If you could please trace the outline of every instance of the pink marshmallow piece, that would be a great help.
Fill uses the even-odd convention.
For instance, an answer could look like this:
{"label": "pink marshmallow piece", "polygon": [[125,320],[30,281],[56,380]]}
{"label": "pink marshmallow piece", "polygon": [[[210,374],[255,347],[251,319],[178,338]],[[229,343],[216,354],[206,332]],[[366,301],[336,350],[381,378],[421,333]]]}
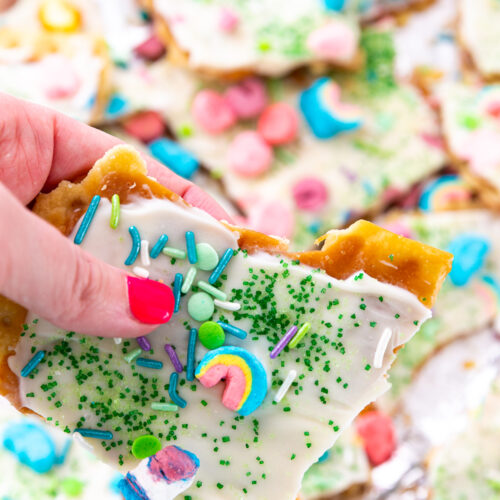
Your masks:
{"label": "pink marshmallow piece", "polygon": [[235,30],[239,23],[239,17],[232,10],[227,7],[222,7],[219,12],[218,25],[219,29],[227,33],[231,33]]}
{"label": "pink marshmallow piece", "polygon": [[271,147],[263,140],[257,132],[251,131],[246,131],[237,135],[230,146],[228,152],[228,162],[231,169],[242,176],[249,177],[254,177],[259,175],[268,170],[271,164],[273,155]]}
{"label": "pink marshmallow piece", "polygon": [[313,177],[309,177],[301,180],[294,185],[292,190],[296,205],[301,210],[313,212],[321,210],[325,205],[328,199],[328,190],[324,183],[320,180]]}
{"label": "pink marshmallow piece", "polygon": [[134,48],[134,53],[138,56],[144,59],[153,61],[159,58],[164,55],[165,51],[165,47],[161,40],[154,34]]}
{"label": "pink marshmallow piece", "polygon": [[289,238],[292,236],[295,224],[295,218],[293,212],[279,200],[261,201],[251,209],[248,219],[248,227],[257,231],[270,235],[285,238]]}
{"label": "pink marshmallow piece", "polygon": [[249,119],[257,117],[264,109],[267,104],[268,99],[265,85],[259,78],[247,78],[241,82],[228,88],[225,94],[227,100],[239,119]]}
{"label": "pink marshmallow piece", "polygon": [[331,62],[348,61],[352,59],[355,55],[357,47],[357,37],[351,28],[344,23],[336,20],[333,20],[312,32],[308,37],[307,42],[307,46],[312,53],[324,60]]}
{"label": "pink marshmallow piece", "polygon": [[246,382],[244,374],[239,366],[230,366],[223,364],[219,364],[211,367],[200,379],[201,384],[208,388],[214,387],[217,384],[223,379],[225,379],[225,387],[222,398],[222,402],[224,406],[233,411],[237,411],[242,402],[246,386]]}
{"label": "pink marshmallow piece", "polygon": [[207,132],[211,134],[218,134],[233,126],[236,122],[236,116],[232,108],[224,97],[212,90],[205,89],[198,92],[193,102],[192,109],[193,116],[198,124]]}
{"label": "pink marshmallow piece", "polygon": [[78,75],[67,58],[59,54],[52,54],[43,58],[39,63],[40,81],[40,85],[46,97],[50,99],[60,99],[74,96],[78,91],[81,85],[81,81]]}
{"label": "pink marshmallow piece", "polygon": [[289,143],[295,140],[297,136],[299,122],[298,115],[295,109],[286,103],[280,102],[271,105],[264,110],[258,121],[258,132],[267,143],[273,145],[280,145]]}

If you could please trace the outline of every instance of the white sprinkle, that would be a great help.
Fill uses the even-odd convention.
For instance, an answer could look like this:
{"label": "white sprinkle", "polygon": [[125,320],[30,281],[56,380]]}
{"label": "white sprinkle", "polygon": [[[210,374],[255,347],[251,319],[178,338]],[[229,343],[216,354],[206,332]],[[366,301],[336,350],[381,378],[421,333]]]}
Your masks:
{"label": "white sprinkle", "polygon": [[217,299],[214,299],[214,305],[223,309],[231,311],[237,311],[241,308],[241,304],[233,302],[226,301],[222,301]]}
{"label": "white sprinkle", "polygon": [[132,270],[134,274],[135,274],[140,277],[144,278],[148,278],[149,276],[149,271],[146,269],[142,267],[138,266],[134,266]]}
{"label": "white sprinkle", "polygon": [[279,403],[285,395],[288,390],[293,382],[297,374],[296,370],[291,369],[286,378],[278,391],[275,396],[274,401],[277,403]]}
{"label": "white sprinkle", "polygon": [[149,241],[147,240],[141,240],[141,245],[140,252],[141,262],[143,266],[150,266],[151,263],[149,253]]}
{"label": "white sprinkle", "polygon": [[375,352],[373,364],[374,368],[381,368],[382,366],[384,356],[389,342],[392,336],[392,331],[390,328],[386,328],[383,332],[380,338]]}
{"label": "white sprinkle", "polygon": [[113,338],[113,339],[116,345],[117,343],[117,345],[121,344],[122,340],[122,338],[121,338],[115,337],[117,338]]}
{"label": "white sprinkle", "polygon": [[93,446],[89,444],[81,434],[75,431],[72,435],[73,440],[80,446],[84,448],[88,451],[93,452]]}

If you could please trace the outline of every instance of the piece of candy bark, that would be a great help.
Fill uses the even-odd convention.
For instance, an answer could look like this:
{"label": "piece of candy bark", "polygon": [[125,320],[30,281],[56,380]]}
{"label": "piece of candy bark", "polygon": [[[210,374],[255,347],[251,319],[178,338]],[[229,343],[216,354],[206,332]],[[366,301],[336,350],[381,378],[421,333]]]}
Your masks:
{"label": "piece of candy bark", "polygon": [[[143,357],[138,341],[128,340],[117,345],[112,339],[84,338],[72,332],[55,333],[53,325],[29,315],[27,335],[2,335],[17,353],[8,360],[13,373],[19,373],[32,356],[32,346],[47,353],[29,377],[14,378],[13,399],[18,398],[37,413],[54,418],[89,438],[100,458],[128,471],[137,465],[130,444],[145,434],[157,437],[164,446],[173,444],[199,457],[199,469],[192,485],[183,493],[194,498],[235,498],[242,494],[296,498],[302,475],[334,442],[361,409],[388,388],[385,374],[394,357],[393,350],[408,340],[422,322],[428,318],[435,295],[450,266],[450,255],[402,238],[361,220],[347,231],[330,231],[321,250],[302,253],[290,253],[282,240],[218,222],[146,176],[146,168],[140,156],[130,148],[121,146],[107,153],[80,184],[65,184],[38,200],[34,211],[74,236],[79,226],[71,208],[79,199],[86,207],[99,191],[102,196],[81,246],[92,254],[129,272],[134,264],[124,264],[131,247],[129,228],[136,227],[143,241],[156,241],[161,234],[168,234],[168,248],[146,264],[150,277],[170,286],[179,274],[192,282],[179,297],[179,308],[169,321],[146,337],[152,348],[151,356]],[[225,332],[223,351],[211,351],[197,341],[197,330],[207,318],[218,323]],[[191,271],[198,261],[193,254],[193,243],[209,243],[220,257],[214,269]],[[61,370],[68,382],[55,388],[56,395],[49,400],[39,388],[54,369]],[[116,228],[110,227],[112,205],[107,196],[120,196],[120,221]],[[186,368],[186,373],[176,371],[165,352],[166,341]],[[228,376],[225,394],[219,384],[208,388],[224,375]],[[217,360],[203,373],[204,361]],[[390,252],[394,255],[390,267],[386,264]],[[203,293],[203,303],[191,301]]]}
{"label": "piece of candy bark", "polygon": [[264,0],[254,3],[217,0],[207,3],[201,3],[194,0],[180,0],[173,2],[166,0],[155,0],[151,2],[159,34],[170,48],[169,56],[178,63],[202,73],[225,77],[239,77],[251,74],[281,76],[298,67],[322,61],[352,68],[357,63],[359,28],[354,16],[344,13],[338,1],[334,5],[318,0]]}

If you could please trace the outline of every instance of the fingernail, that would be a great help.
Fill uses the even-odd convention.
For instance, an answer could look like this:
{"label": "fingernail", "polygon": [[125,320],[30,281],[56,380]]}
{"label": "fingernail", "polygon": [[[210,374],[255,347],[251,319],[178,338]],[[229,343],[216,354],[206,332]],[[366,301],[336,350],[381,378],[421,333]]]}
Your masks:
{"label": "fingernail", "polygon": [[162,324],[168,322],[171,318],[174,309],[175,301],[172,289],[168,286],[153,280],[136,278],[128,275],[127,280],[129,303],[131,313],[138,321],[148,324]]}

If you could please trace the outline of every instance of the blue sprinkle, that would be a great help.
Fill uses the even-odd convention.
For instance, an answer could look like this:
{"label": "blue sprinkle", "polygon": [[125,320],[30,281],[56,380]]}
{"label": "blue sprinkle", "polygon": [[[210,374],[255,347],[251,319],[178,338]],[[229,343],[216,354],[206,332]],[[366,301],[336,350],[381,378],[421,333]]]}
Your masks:
{"label": "blue sprinkle", "polygon": [[193,381],[195,376],[195,353],[198,331],[193,327],[190,331],[188,345],[187,356],[187,360],[186,377],[188,381]]}
{"label": "blue sprinkle", "polygon": [[95,195],[92,199],[86,212],[83,218],[80,226],[74,239],[74,244],[81,244],[86,234],[94,216],[100,202],[101,198],[99,195]]}
{"label": "blue sprinkle", "polygon": [[319,458],[317,463],[321,463],[325,461],[329,458],[330,454],[329,450],[328,450]]}
{"label": "blue sprinkle", "polygon": [[67,457],[72,445],[72,441],[71,440],[67,440],[64,445],[62,449],[60,454],[57,455],[55,459],[55,464],[60,465],[64,463]]}
{"label": "blue sprinkle", "polygon": [[185,233],[186,245],[187,249],[188,259],[191,264],[195,264],[198,260],[197,249],[196,250],[195,238],[194,234],[192,231],[188,231]]}
{"label": "blue sprinkle", "polygon": [[178,313],[180,306],[181,295],[181,291],[183,280],[183,275],[180,273],[176,273],[174,280],[174,291],[173,289],[175,301],[174,312],[174,313]]}
{"label": "blue sprinkle", "polygon": [[119,484],[124,478],[123,474],[117,473],[116,473],[114,477],[111,480],[109,485],[112,492],[119,494],[120,492],[119,488]]}
{"label": "blue sprinkle", "polygon": [[135,362],[139,366],[154,369],[161,369],[163,368],[163,364],[161,361],[157,360],[150,359],[144,358],[137,358]]}
{"label": "blue sprinkle", "polygon": [[247,337],[248,333],[245,331],[239,328],[229,324],[220,321],[216,322],[222,327],[225,332],[230,334],[240,339],[244,339]]}
{"label": "blue sprinkle", "polygon": [[20,422],[12,423],[7,426],[3,434],[2,443],[5,448],[16,456],[19,462],[41,474],[49,472],[56,463],[56,451],[54,442],[52,438],[44,428],[37,424],[25,420]]}
{"label": "blue sprinkle", "polygon": [[116,117],[122,115],[127,111],[128,107],[128,102],[126,98],[118,93],[114,93],[108,103],[106,111],[106,115],[111,118]]}
{"label": "blue sprinkle", "polygon": [[85,429],[79,428],[81,429],[75,429],[74,433],[78,433],[85,437],[105,440],[109,440],[113,439],[113,434],[111,433],[113,432],[94,429]]}
{"label": "blue sprinkle", "polygon": [[174,404],[177,404],[180,408],[185,408],[188,403],[177,394],[178,374],[177,372],[173,372],[170,377],[169,386],[168,390],[170,397]]}
{"label": "blue sprinkle", "polygon": [[233,256],[233,248],[228,248],[224,253],[222,257],[210,276],[208,280],[209,284],[214,285],[219,278],[221,274],[224,270]]}
{"label": "blue sprinkle", "polygon": [[178,175],[185,178],[190,179],[192,176],[199,168],[199,163],[197,159],[177,143],[165,138],[160,138],[149,143],[149,150],[154,157],[172,170]]}
{"label": "blue sprinkle", "polygon": [[347,0],[323,0],[323,3],[326,10],[335,11],[335,12],[339,12],[344,8],[345,2]]}
{"label": "blue sprinkle", "polygon": [[45,351],[38,351],[31,359],[21,371],[21,377],[28,377],[32,372],[38,365],[45,356]]}
{"label": "blue sprinkle", "polygon": [[123,496],[124,500],[150,500],[150,498],[135,476],[129,472],[124,478],[119,481],[118,486],[119,491]]}
{"label": "blue sprinkle", "polygon": [[125,265],[129,266],[133,264],[137,258],[139,254],[141,246],[141,238],[139,232],[135,226],[129,226],[129,232],[132,238],[132,248],[129,255],[125,261]]}
{"label": "blue sprinkle", "polygon": [[159,255],[163,249],[168,240],[168,236],[166,234],[162,234],[159,238],[155,245],[152,248],[150,252],[150,257],[154,259],[156,259]]}
{"label": "blue sprinkle", "polygon": [[482,268],[484,264],[491,247],[490,241],[480,235],[470,234],[461,234],[450,243],[448,249],[454,256],[451,272],[449,274],[450,279],[455,286],[463,286],[467,284],[474,274]]}

